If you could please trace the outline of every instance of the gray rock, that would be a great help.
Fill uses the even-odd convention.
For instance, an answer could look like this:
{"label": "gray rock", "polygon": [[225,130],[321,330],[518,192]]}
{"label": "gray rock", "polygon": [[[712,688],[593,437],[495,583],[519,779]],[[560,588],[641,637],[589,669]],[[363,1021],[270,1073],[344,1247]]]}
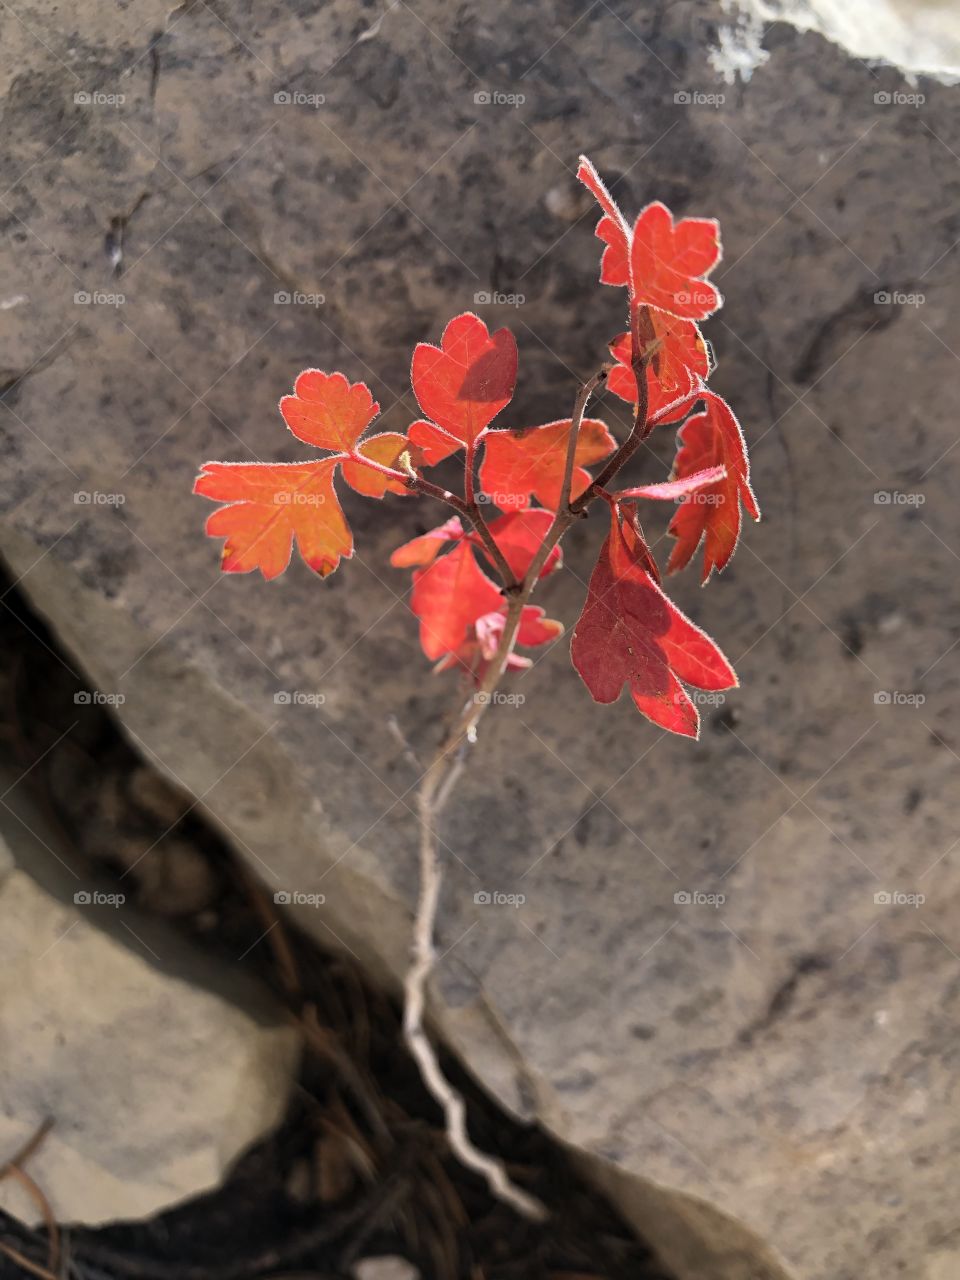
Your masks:
{"label": "gray rock", "polygon": [[[345,500],[359,547],[354,561],[322,585],[297,564],[280,583],[218,578],[216,549],[200,535],[208,505],[188,494],[197,463],[209,458],[305,458],[274,409],[300,367],[339,368],[373,383],[388,427],[404,428],[416,411],[407,383],[410,347],[486,290],[524,295],[523,306],[482,311],[514,328],[521,346],[520,387],[505,426],[557,417],[622,323],[620,297],[598,287],[593,215],[571,222],[574,154],[588,149],[629,209],[653,198],[724,223],[726,308],[707,330],[721,362],[715,383],[732,398],[752,445],[764,524],[750,529],[733,568],[703,594],[685,577],[675,596],[737,662],[743,688],[711,712],[699,746],[661,738],[627,706],[593,707],[558,643],[523,679],[524,704],[491,714],[442,834],[449,856],[434,1007],[437,1024],[508,1108],[543,1119],[604,1180],[684,1280],[849,1280],[873,1273],[923,1280],[948,1265],[958,1132],[950,1092],[956,1071],[958,875],[951,793],[957,766],[955,423],[958,149],[955,90],[924,82],[923,107],[875,103],[877,90],[901,88],[893,71],[871,72],[819,38],[776,26],[766,35],[770,58],[745,87],[724,86],[707,60],[722,10],[707,2],[644,8],[452,9],[433,1],[365,15],[341,2],[235,14],[229,27],[204,6],[178,11],[159,40],[167,5],[40,16],[5,40],[2,295],[27,299],[0,313],[6,375],[1,551],[100,691],[125,695],[118,712],[133,742],[190,793],[275,890],[325,895],[322,907],[293,907],[303,924],[394,982],[404,968],[414,891],[413,766],[386,726],[391,715],[424,754],[456,698],[450,681],[429,677],[389,549],[435,516],[410,502]],[[570,536],[566,569],[542,595],[552,615],[574,623],[601,530],[593,520]],[[525,894],[521,909],[474,904],[478,889]],[[73,105],[76,90],[126,94],[123,105]],[[673,445],[654,436],[647,475],[664,472]],[[525,95],[519,107],[474,103],[480,89]],[[689,91],[726,94],[719,108],[674,100]],[[289,690],[324,694],[322,706],[273,701]],[[75,290],[125,298],[122,305],[72,303]],[[103,238],[116,256],[121,221],[124,275],[113,278]],[[325,296],[322,307],[273,301],[292,292]],[[327,99],[274,104],[278,91]]]}
{"label": "gray rock", "polygon": [[[150,1215],[216,1186],[235,1157],[282,1118],[298,1053],[294,1029],[267,1025],[213,994],[157,969],[148,956],[138,954],[94,924],[95,905],[66,906],[42,890],[27,873],[14,869],[0,883],[0,1094],[0,1150],[12,1154],[49,1116],[54,1125],[28,1163],[28,1172],[43,1190],[59,1220],[91,1224]],[[30,1223],[40,1220],[37,1204],[10,1178],[0,1185],[0,1207]]]}

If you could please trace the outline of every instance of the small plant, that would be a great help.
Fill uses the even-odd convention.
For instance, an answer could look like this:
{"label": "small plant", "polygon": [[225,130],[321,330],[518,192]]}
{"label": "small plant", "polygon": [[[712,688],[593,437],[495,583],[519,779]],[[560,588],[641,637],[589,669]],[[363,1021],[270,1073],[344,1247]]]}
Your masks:
{"label": "small plant", "polygon": [[[205,463],[194,491],[223,504],[207,521],[207,534],[225,539],[222,564],[226,573],[259,570],[268,580],[285,572],[295,542],[303,560],[323,578],[353,553],[352,536],[335,493],[335,474],[360,493],[377,500],[391,494],[432,498],[454,511],[446,523],[396,549],[391,563],[413,571],[411,607],[420,622],[420,645],[439,670],[457,670],[470,679],[470,693],[420,781],[421,887],[414,933],[414,958],[406,981],[405,1034],[429,1087],[444,1107],[450,1140],[463,1161],[485,1175],[495,1191],[530,1215],[542,1207],[509,1182],[499,1162],[475,1150],[466,1133],[463,1102],[443,1077],[422,1025],[440,881],[434,826],[462,765],[463,753],[505,673],[531,664],[515,651],[545,645],[562,634],[563,627],[530,601],[538,584],[561,565],[563,535],[595,502],[606,504],[610,522],[570,644],[573,664],[596,702],[615,703],[626,685],[640,713],[670,732],[696,738],[700,715],[685,686],[716,692],[737,686],[736,674],[718,646],[670,600],[639,520],[643,500],[677,503],[668,531],[675,537],[667,572],[683,569],[703,545],[703,583],[728,564],[738,542],[743,510],[759,520],[742,431],[729,405],[707,386],[712,361],[697,324],[721,307],[720,294],[706,278],[720,259],[719,225],[713,219],[674,219],[663,203],[651,203],[629,226],[590,162],[582,157],[577,175],[602,207],[596,234],[604,244],[599,280],[627,291],[629,327],[608,345],[612,357],[578,390],[570,417],[519,430],[491,426],[512,399],[517,373],[517,343],[505,327],[492,334],[476,315],[463,312],[446,325],[439,347],[421,342],[412,356],[412,386],[423,414],[405,433],[366,434],[380,409],[365,383],[313,369],[301,373],[279,410],[294,436],[327,456],[296,464]],[[617,489],[613,483],[658,426],[677,427],[679,446],[670,480]],[[585,416],[588,403],[603,387],[634,406],[632,430],[620,444],[601,420]],[[463,457],[463,491],[456,494],[426,478],[425,471],[458,453]]]}

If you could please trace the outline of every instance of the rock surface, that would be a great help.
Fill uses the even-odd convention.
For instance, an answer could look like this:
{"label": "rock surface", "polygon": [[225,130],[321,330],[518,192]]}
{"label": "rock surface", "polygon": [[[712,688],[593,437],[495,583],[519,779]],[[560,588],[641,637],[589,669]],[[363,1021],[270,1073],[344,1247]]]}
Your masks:
{"label": "rock surface", "polygon": [[[686,578],[676,597],[736,661],[743,688],[712,712],[699,745],[661,738],[627,706],[593,707],[558,643],[522,681],[525,702],[491,715],[442,834],[450,854],[434,1007],[439,1026],[505,1105],[542,1121],[583,1152],[684,1280],[858,1280],[867,1273],[931,1280],[949,1261],[957,1163],[958,857],[951,797],[957,778],[956,438],[958,201],[956,90],[924,82],[918,106],[893,71],[871,71],[819,38],[776,25],[764,37],[770,58],[746,86],[725,86],[707,60],[723,12],[712,4],[451,8],[435,0],[362,11],[339,0],[234,12],[142,2],[115,12],[82,0],[68,17],[38,2],[28,27],[3,14],[0,315],[5,467],[0,547],[37,607],[45,612],[149,758],[186,786],[274,889],[325,895],[324,906],[293,908],[322,941],[348,947],[387,976],[403,971],[415,882],[411,762],[388,728],[393,716],[419,751],[429,749],[455,696],[451,684],[429,678],[389,549],[433,516],[409,503],[348,501],[358,555],[324,585],[297,564],[280,583],[218,578],[216,548],[200,536],[207,505],[188,493],[201,460],[304,457],[274,409],[300,367],[339,368],[373,383],[389,427],[404,428],[415,412],[407,381],[410,347],[483,293],[522,295],[522,306],[476,306],[488,319],[513,326],[521,346],[520,388],[504,424],[538,422],[561,413],[620,325],[619,298],[598,287],[594,216],[571,177],[577,151],[588,149],[629,209],[659,196],[679,213],[716,214],[724,224],[726,309],[708,327],[720,361],[716,385],[733,400],[752,446],[764,524],[751,529],[732,569],[703,594]],[[552,615],[574,623],[600,532],[592,520],[570,538],[566,569],[544,597]],[[475,904],[479,889],[526,895],[520,909]],[[649,476],[669,466],[670,440],[655,440]],[[474,97],[495,92],[525,99],[510,107]],[[75,92],[126,98],[74,104]]]}
{"label": "rock surface", "polygon": [[[103,901],[66,906],[13,864],[4,846],[5,863],[0,872],[0,1075],[0,1152],[12,1156],[48,1117],[54,1125],[25,1166],[60,1221],[93,1224],[147,1216],[216,1186],[234,1158],[278,1123],[285,1110],[298,1052],[294,1029],[263,1024],[219,996],[156,968],[147,942],[127,924],[131,947],[104,931],[101,921],[124,910]],[[41,1220],[37,1204],[16,1181],[0,1182],[0,1207],[29,1223]]]}

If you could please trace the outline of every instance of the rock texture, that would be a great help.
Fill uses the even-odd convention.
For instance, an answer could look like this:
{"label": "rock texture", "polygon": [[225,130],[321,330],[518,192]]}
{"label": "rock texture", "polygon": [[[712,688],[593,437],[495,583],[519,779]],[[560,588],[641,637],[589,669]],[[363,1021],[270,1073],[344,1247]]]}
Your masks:
{"label": "rock texture", "polygon": [[[207,505],[188,494],[199,461],[300,456],[274,408],[300,367],[339,368],[373,383],[390,428],[410,422],[409,348],[483,293],[523,295],[522,306],[476,306],[516,331],[522,354],[514,426],[558,415],[621,325],[619,297],[598,287],[594,216],[571,177],[577,151],[588,149],[629,209],[659,196],[681,213],[716,214],[724,223],[726,308],[708,329],[720,362],[717,381],[744,421],[766,518],[707,593],[684,580],[677,597],[734,658],[744,687],[714,711],[700,745],[662,739],[627,706],[593,707],[558,643],[522,681],[525,702],[490,717],[442,836],[450,853],[435,996],[437,1023],[506,1106],[541,1119],[587,1157],[684,1280],[858,1280],[867,1273],[926,1280],[949,1272],[957,1163],[958,859],[951,795],[957,776],[956,446],[958,141],[955,90],[922,81],[919,105],[893,71],[871,71],[819,38],[776,25],[764,35],[769,59],[746,86],[725,86],[707,61],[723,13],[711,3],[450,7],[433,0],[381,9],[344,3],[177,8],[145,0],[116,12],[83,1],[66,14],[38,2],[26,25],[3,13],[1,275],[5,471],[0,546],[34,602],[52,621],[147,755],[187,787],[275,889],[325,894],[324,906],[293,908],[317,934],[394,977],[403,969],[415,883],[411,802],[416,770],[388,727],[392,716],[420,751],[436,738],[455,691],[428,675],[389,549],[433,516],[397,499],[385,508],[348,500],[359,553],[324,585],[297,564],[280,583],[218,578],[216,548],[200,536]],[[600,529],[579,527],[549,598],[550,614],[574,622]],[[478,890],[525,894],[521,909],[474,903]],[[668,466],[671,442],[655,439],[648,476]],[[277,704],[275,693],[296,690],[325,699]],[[74,103],[76,92],[126,99]]]}
{"label": "rock texture", "polygon": [[[234,1158],[278,1123],[285,1110],[298,1051],[294,1029],[267,1025],[208,990],[157,968],[158,955],[144,939],[139,922],[125,922],[129,946],[103,929],[125,908],[95,901],[68,906],[41,888],[27,872],[14,868],[4,845],[5,866],[0,872],[0,1048],[0,1148],[6,1157],[19,1149],[48,1117],[54,1125],[26,1166],[60,1221],[91,1224],[147,1216],[216,1186]],[[0,1207],[30,1223],[41,1220],[37,1204],[13,1178],[0,1183]]]}

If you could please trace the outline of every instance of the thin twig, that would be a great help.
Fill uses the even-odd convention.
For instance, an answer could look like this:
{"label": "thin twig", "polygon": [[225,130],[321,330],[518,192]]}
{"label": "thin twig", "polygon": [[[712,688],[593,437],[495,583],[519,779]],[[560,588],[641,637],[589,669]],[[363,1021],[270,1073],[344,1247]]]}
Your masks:
{"label": "thin twig", "polygon": [[[463,1164],[484,1176],[491,1192],[533,1221],[542,1221],[547,1213],[541,1202],[512,1183],[501,1161],[478,1150],[467,1133],[465,1101],[444,1076],[436,1054],[424,1028],[427,983],[435,958],[434,936],[442,876],[433,826],[462,766],[462,748],[475,740],[477,726],[502,678],[515,645],[523,613],[549,554],[574,522],[634,454],[654,424],[648,421],[648,392],[646,374],[652,330],[646,308],[638,308],[632,319],[631,364],[637,380],[638,398],[631,435],[616,451],[594,483],[572,504],[570,498],[578,435],[589,398],[610,372],[605,365],[578,390],[572,417],[560,503],[548,530],[521,583],[511,586],[512,576],[504,578],[508,603],[504,628],[496,654],[471,701],[463,709],[421,779],[418,801],[420,836],[420,885],[413,934],[413,958],[405,980],[404,1033],[407,1045],[418,1064],[425,1084],[444,1111],[448,1143]],[[409,485],[428,493],[427,482],[408,480]],[[446,493],[440,493],[444,501],[456,505]]]}
{"label": "thin twig", "polygon": [[33,1134],[21,1147],[17,1152],[0,1166],[0,1179],[4,1178],[11,1170],[24,1164],[35,1152],[54,1125],[54,1119],[48,1116],[41,1123]]}
{"label": "thin twig", "polygon": [[43,1280],[60,1280],[55,1273],[32,1261],[10,1245],[0,1242],[0,1251],[22,1268]]}
{"label": "thin twig", "polygon": [[480,1151],[467,1134],[465,1100],[446,1079],[423,1025],[426,997],[426,984],[435,959],[434,933],[442,876],[434,829],[437,813],[437,799],[449,793],[445,783],[452,770],[458,770],[460,748],[474,737],[476,728],[505,669],[516,640],[525,601],[521,594],[509,598],[506,620],[498,651],[471,702],[467,704],[435,755],[421,781],[418,799],[420,835],[420,881],[413,940],[413,958],[405,979],[404,1034],[408,1047],[418,1064],[424,1083],[443,1110],[447,1137],[451,1147],[462,1163],[484,1177],[491,1192],[524,1216],[537,1222],[546,1218],[546,1210],[539,1200],[512,1184],[501,1160]]}
{"label": "thin twig", "polygon": [[605,365],[581,387],[575,401],[568,443],[558,511],[567,511],[570,501],[578,438],[587,404],[591,396],[600,384],[606,382],[611,366]]}

